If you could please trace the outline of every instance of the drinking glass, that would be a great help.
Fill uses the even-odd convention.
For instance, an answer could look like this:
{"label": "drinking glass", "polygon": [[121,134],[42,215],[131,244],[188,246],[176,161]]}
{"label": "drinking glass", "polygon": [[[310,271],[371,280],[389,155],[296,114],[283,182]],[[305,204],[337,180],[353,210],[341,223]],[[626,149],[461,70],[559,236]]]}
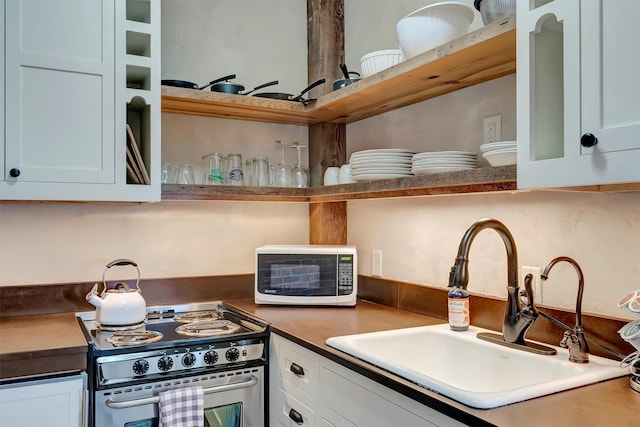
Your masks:
{"label": "drinking glass", "polygon": [[225,183],[225,179],[226,163],[227,159],[219,153],[213,153],[209,155],[209,160],[207,182],[208,184],[219,185]]}
{"label": "drinking glass", "polygon": [[297,164],[293,167],[291,172],[292,178],[292,186],[299,188],[304,188],[309,186],[309,182],[310,174],[308,169],[302,165],[301,156],[301,149],[307,146],[299,143],[294,143],[291,147],[297,150]]}
{"label": "drinking glass", "polygon": [[229,154],[228,157],[227,180],[227,183],[231,185],[244,185],[244,175],[242,158],[241,154]]}
{"label": "drinking glass", "polygon": [[194,171],[191,165],[185,164],[179,165],[176,175],[176,183],[179,184],[187,185],[191,184],[195,184],[195,176]]}
{"label": "drinking glass", "polygon": [[268,186],[270,181],[269,172],[269,161],[268,157],[262,156],[253,158],[253,185],[258,186]]}
{"label": "drinking glass", "polygon": [[287,187],[291,186],[292,181],[291,176],[291,171],[290,167],[286,164],[285,160],[284,149],[284,143],[280,140],[274,141],[281,146],[281,161],[275,167],[275,179],[274,186],[279,187]]}
{"label": "drinking glass", "polygon": [[172,184],[175,182],[173,174],[173,169],[170,163],[163,163],[161,167],[161,183],[164,184]]}

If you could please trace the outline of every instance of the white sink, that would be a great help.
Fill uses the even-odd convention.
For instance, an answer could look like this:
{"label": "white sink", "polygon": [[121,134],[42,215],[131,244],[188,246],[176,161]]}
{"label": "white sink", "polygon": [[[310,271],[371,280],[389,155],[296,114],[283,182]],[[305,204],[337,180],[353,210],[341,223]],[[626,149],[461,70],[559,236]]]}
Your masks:
{"label": "white sink", "polygon": [[456,400],[471,407],[483,409],[492,408],[573,388],[629,374],[629,369],[620,367],[617,361],[591,355],[588,364],[577,364],[568,361],[568,350],[556,347],[557,355],[540,355],[506,347],[478,339],[476,333],[489,331],[474,327],[464,332],[451,331],[448,324],[435,325],[329,338],[326,343],[330,346],[382,368],[431,390]]}

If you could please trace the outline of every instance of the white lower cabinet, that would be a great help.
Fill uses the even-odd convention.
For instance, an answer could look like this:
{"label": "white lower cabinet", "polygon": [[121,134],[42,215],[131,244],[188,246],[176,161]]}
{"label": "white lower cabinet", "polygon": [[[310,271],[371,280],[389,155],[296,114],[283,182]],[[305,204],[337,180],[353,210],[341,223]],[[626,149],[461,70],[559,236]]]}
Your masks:
{"label": "white lower cabinet", "polygon": [[86,403],[84,398],[86,394],[86,373],[58,378],[32,380],[0,386],[0,427],[31,427],[36,426],[59,427],[78,427],[86,425]]}
{"label": "white lower cabinet", "polygon": [[387,426],[417,427],[434,426],[462,426],[465,425],[428,407],[294,343],[272,333],[270,360],[270,426],[368,427]]}

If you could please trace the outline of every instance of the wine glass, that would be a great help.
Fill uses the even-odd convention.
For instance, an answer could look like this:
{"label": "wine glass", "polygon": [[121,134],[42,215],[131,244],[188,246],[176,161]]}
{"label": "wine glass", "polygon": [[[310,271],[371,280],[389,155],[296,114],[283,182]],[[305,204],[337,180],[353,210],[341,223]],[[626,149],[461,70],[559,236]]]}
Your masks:
{"label": "wine glass", "polygon": [[292,187],[303,188],[310,186],[308,182],[310,177],[309,169],[308,169],[302,165],[301,156],[301,149],[308,146],[296,142],[291,147],[297,150],[297,164],[293,167],[291,171],[292,179]]}
{"label": "wine glass", "polygon": [[292,182],[291,175],[291,170],[289,166],[285,163],[284,145],[283,141],[279,140],[274,141],[281,146],[281,161],[276,165],[275,170],[275,179],[274,186],[279,187],[287,187],[291,186]]}

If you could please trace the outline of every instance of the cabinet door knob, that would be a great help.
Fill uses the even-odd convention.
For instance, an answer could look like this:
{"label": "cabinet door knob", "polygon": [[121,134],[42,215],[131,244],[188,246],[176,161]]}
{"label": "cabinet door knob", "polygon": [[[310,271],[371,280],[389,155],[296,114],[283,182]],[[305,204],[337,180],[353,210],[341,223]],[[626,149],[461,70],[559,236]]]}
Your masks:
{"label": "cabinet door knob", "polygon": [[580,141],[581,145],[586,148],[589,148],[594,146],[597,145],[598,141],[597,137],[594,135],[590,133],[586,133],[581,136]]}
{"label": "cabinet door knob", "polygon": [[9,174],[10,176],[15,178],[19,176],[20,174],[20,170],[17,168],[12,168],[11,170],[10,168]]}

